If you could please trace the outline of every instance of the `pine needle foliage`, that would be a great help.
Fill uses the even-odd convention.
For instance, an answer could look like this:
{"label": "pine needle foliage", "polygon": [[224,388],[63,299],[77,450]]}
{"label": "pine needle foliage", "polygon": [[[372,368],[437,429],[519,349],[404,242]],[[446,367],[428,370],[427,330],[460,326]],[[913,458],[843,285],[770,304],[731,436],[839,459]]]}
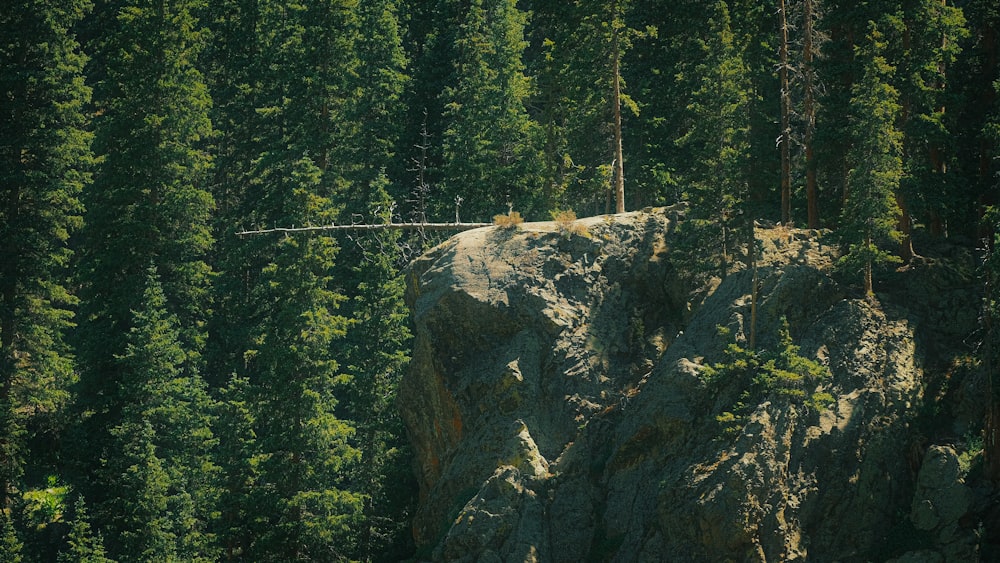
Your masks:
{"label": "pine needle foliage", "polygon": [[459,24],[454,45],[456,83],[444,89],[441,98],[445,108],[443,116],[447,124],[442,136],[444,182],[441,189],[448,198],[462,197],[465,201],[464,212],[471,218],[488,217],[490,212],[503,207],[505,198],[530,214],[534,206],[534,186],[540,173],[540,159],[536,148],[537,124],[529,118],[526,103],[532,92],[532,83],[525,75],[522,57],[527,45],[523,35],[528,16],[511,0],[472,0]]}
{"label": "pine needle foliage", "polygon": [[80,193],[90,183],[93,160],[86,110],[91,98],[91,89],[85,85],[83,75],[85,59],[73,29],[92,5],[86,0],[68,0],[56,3],[13,0],[0,9],[0,124],[0,376],[0,480],[0,508],[8,508],[32,460],[25,444],[33,437],[28,429],[50,424],[50,420],[37,424],[63,408],[68,398],[67,389],[75,375],[71,351],[64,337],[71,327],[76,301],[68,267],[72,256],[70,238],[82,226]]}
{"label": "pine needle foliage", "polygon": [[19,539],[9,512],[5,510],[0,510],[0,559],[10,563],[21,563],[23,560],[22,552],[24,545]]}
{"label": "pine needle foliage", "polygon": [[871,295],[873,291],[873,268],[878,265],[900,262],[899,258],[883,249],[886,242],[900,242],[901,234],[897,228],[897,219],[900,212],[896,198],[903,172],[902,149],[902,135],[895,125],[901,110],[898,91],[888,82],[894,70],[885,57],[886,43],[875,22],[870,22],[867,41],[856,48],[856,56],[865,63],[862,79],[853,87],[851,102],[851,132],[854,144],[849,156],[852,167],[848,175],[848,192],[842,213],[843,228],[840,232],[846,250],[838,265],[845,272],[862,274],[864,295]]}
{"label": "pine needle foliage", "polygon": [[[703,369],[702,376],[710,385],[719,386],[738,385],[742,390],[737,401],[717,416],[723,435],[733,435],[739,432],[756,406],[767,399],[802,405],[808,409],[822,411],[834,401],[829,393],[817,390],[822,381],[830,377],[828,368],[800,354],[800,347],[793,342],[786,319],[782,318],[776,349],[766,350],[749,350],[732,341],[726,348],[727,361]],[[718,327],[719,334],[724,337],[730,337],[730,331],[724,327]]]}
{"label": "pine needle foliage", "polygon": [[106,557],[102,536],[93,532],[87,512],[85,502],[82,496],[78,496],[74,505],[74,514],[67,540],[67,548],[58,554],[57,563],[113,563],[113,560]]}

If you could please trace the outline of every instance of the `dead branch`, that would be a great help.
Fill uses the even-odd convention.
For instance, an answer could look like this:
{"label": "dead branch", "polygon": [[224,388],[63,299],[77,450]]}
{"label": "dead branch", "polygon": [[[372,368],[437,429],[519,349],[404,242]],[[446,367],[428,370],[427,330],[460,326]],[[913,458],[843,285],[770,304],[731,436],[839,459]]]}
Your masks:
{"label": "dead branch", "polygon": [[362,231],[371,232],[378,231],[401,230],[448,231],[462,231],[492,226],[492,223],[457,223],[399,223],[332,225],[297,227],[280,227],[268,229],[245,230],[234,233],[238,236],[273,234],[290,234],[335,231]]}

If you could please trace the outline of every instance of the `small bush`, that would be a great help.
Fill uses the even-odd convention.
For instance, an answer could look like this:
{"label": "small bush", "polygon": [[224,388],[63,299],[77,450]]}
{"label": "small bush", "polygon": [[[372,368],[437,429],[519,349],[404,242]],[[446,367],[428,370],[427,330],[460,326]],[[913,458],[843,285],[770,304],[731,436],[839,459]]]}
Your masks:
{"label": "small bush", "polygon": [[501,214],[493,216],[493,224],[504,229],[512,229],[516,228],[524,222],[524,218],[516,211],[512,211],[506,215]]}
{"label": "small bush", "polygon": [[551,217],[556,224],[559,231],[565,238],[569,238],[574,235],[589,236],[589,232],[586,226],[577,222],[577,217],[574,211],[568,209],[564,210],[555,209],[550,212]]}
{"label": "small bush", "polygon": [[577,220],[575,212],[569,209],[565,210],[556,209],[549,212],[552,218],[560,226],[565,226],[567,227]]}
{"label": "small bush", "polygon": [[811,395],[810,399],[805,404],[812,409],[821,412],[833,405],[836,401],[832,394],[825,392],[816,392]]}
{"label": "small bush", "polygon": [[726,411],[716,417],[717,424],[719,424],[723,434],[727,436],[735,436],[741,427],[742,427],[743,417],[735,415],[732,411]]}
{"label": "small bush", "polygon": [[958,457],[960,469],[964,475],[968,475],[977,462],[981,462],[983,458],[984,442],[982,433],[969,431],[965,434],[962,446]]}

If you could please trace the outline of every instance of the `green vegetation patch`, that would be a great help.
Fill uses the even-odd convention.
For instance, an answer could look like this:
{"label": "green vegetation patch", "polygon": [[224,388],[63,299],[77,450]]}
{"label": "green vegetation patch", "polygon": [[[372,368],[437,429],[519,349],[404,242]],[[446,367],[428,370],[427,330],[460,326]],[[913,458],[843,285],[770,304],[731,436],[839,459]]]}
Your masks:
{"label": "green vegetation patch", "polygon": [[[757,404],[765,400],[783,400],[791,403],[804,405],[811,410],[822,411],[834,403],[834,397],[829,393],[815,390],[822,380],[830,377],[829,369],[814,360],[800,355],[800,347],[794,344],[790,335],[787,321],[783,316],[776,349],[749,350],[732,341],[726,348],[727,361],[704,368],[702,375],[710,385],[722,386],[737,381],[742,390],[737,400],[716,417],[723,435],[731,436],[738,433]],[[730,331],[724,327],[718,327],[720,335],[728,337]]]}

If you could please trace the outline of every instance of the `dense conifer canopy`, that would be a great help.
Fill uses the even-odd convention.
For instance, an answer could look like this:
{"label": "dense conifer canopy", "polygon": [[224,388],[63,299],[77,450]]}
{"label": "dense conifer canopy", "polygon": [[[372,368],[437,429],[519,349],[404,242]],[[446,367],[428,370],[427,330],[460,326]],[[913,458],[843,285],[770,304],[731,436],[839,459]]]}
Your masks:
{"label": "dense conifer canopy", "polygon": [[[697,260],[723,277],[758,219],[833,229],[843,243],[843,270],[865,295],[875,291],[881,268],[914,259],[922,250],[915,232],[992,250],[1000,174],[999,9],[994,0],[784,1],[785,38],[777,2],[672,0],[565,1],[515,0],[14,0],[0,9],[0,522],[0,560],[279,561],[396,560],[412,554],[407,519],[416,500],[406,441],[393,401],[411,344],[399,269],[436,239],[424,231],[237,237],[240,229],[360,223],[483,221],[514,210],[534,221],[571,207],[581,216],[689,201],[691,225],[707,243]],[[27,491],[72,491],[59,498],[67,525],[44,537],[19,518]],[[995,279],[998,261],[990,257],[983,278]]]}

